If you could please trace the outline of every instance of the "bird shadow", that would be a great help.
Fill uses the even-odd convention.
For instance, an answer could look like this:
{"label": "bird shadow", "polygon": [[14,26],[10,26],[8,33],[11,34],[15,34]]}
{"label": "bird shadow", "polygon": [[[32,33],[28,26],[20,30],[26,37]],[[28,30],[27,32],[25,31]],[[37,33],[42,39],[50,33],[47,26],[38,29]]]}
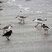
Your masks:
{"label": "bird shadow", "polygon": [[42,30],[41,26],[39,26],[34,28],[38,29],[36,30]]}
{"label": "bird shadow", "polygon": [[46,37],[48,37],[52,35],[52,34],[48,33],[46,33],[42,34]]}

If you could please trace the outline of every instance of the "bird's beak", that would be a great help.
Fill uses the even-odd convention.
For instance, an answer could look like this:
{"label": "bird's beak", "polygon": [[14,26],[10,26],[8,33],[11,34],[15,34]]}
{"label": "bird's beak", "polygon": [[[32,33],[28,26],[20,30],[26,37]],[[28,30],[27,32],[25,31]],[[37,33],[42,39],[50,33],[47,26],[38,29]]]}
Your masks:
{"label": "bird's beak", "polygon": [[31,20],[34,21],[36,19]]}
{"label": "bird's beak", "polygon": [[16,18],[20,17],[19,16],[18,14]]}
{"label": "bird's beak", "polygon": [[34,21],[33,19],[32,21]]}
{"label": "bird's beak", "polygon": [[17,17],[16,16],[16,18],[17,18]]}

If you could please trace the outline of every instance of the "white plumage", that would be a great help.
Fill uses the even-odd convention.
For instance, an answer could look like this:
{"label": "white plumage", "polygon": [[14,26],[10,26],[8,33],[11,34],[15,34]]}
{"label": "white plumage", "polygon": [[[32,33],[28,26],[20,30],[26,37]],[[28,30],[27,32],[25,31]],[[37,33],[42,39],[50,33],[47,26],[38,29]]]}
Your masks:
{"label": "white plumage", "polygon": [[45,19],[37,18],[33,20],[33,21],[38,24],[34,27],[37,27],[40,23],[42,25],[44,21],[47,21],[46,17]]}
{"label": "white plumage", "polygon": [[12,26],[10,24],[2,28],[0,28],[2,31],[3,29],[3,35],[6,31],[10,31]]}

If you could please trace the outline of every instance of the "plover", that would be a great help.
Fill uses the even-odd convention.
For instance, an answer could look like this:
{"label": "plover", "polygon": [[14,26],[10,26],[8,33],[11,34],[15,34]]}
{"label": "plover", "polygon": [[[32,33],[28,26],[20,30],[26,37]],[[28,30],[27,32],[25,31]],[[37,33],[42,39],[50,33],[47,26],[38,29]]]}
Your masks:
{"label": "plover", "polygon": [[45,21],[47,21],[46,17],[45,19],[37,18],[38,19],[33,19],[34,22],[38,24],[34,26],[36,27],[40,24],[43,25],[41,24]]}
{"label": "plover", "polygon": [[10,31],[12,26],[10,25],[12,24],[10,24],[2,28],[0,28],[2,31],[3,29],[3,34],[8,31]]}
{"label": "plover", "polygon": [[23,23],[24,24],[25,23],[24,19],[28,17],[23,16],[19,16],[19,15],[15,18],[19,18],[17,19],[21,22],[18,23]]}
{"label": "plover", "polygon": [[48,33],[49,28],[50,29],[46,24],[42,24],[42,26],[41,26],[44,30],[44,31]]}
{"label": "plover", "polygon": [[3,36],[4,36],[8,39],[6,40],[10,40],[9,37],[11,36],[12,32],[12,30],[11,30],[7,32],[2,35]]}

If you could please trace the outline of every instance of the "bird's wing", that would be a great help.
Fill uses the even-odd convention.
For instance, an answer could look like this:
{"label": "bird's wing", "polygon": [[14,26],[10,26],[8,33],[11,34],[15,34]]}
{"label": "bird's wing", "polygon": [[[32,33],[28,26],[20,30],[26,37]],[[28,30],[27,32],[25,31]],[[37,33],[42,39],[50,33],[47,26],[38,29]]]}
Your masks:
{"label": "bird's wing", "polygon": [[8,26],[6,26],[2,29],[8,29]]}
{"label": "bird's wing", "polygon": [[42,19],[38,19],[36,20],[43,21]]}

